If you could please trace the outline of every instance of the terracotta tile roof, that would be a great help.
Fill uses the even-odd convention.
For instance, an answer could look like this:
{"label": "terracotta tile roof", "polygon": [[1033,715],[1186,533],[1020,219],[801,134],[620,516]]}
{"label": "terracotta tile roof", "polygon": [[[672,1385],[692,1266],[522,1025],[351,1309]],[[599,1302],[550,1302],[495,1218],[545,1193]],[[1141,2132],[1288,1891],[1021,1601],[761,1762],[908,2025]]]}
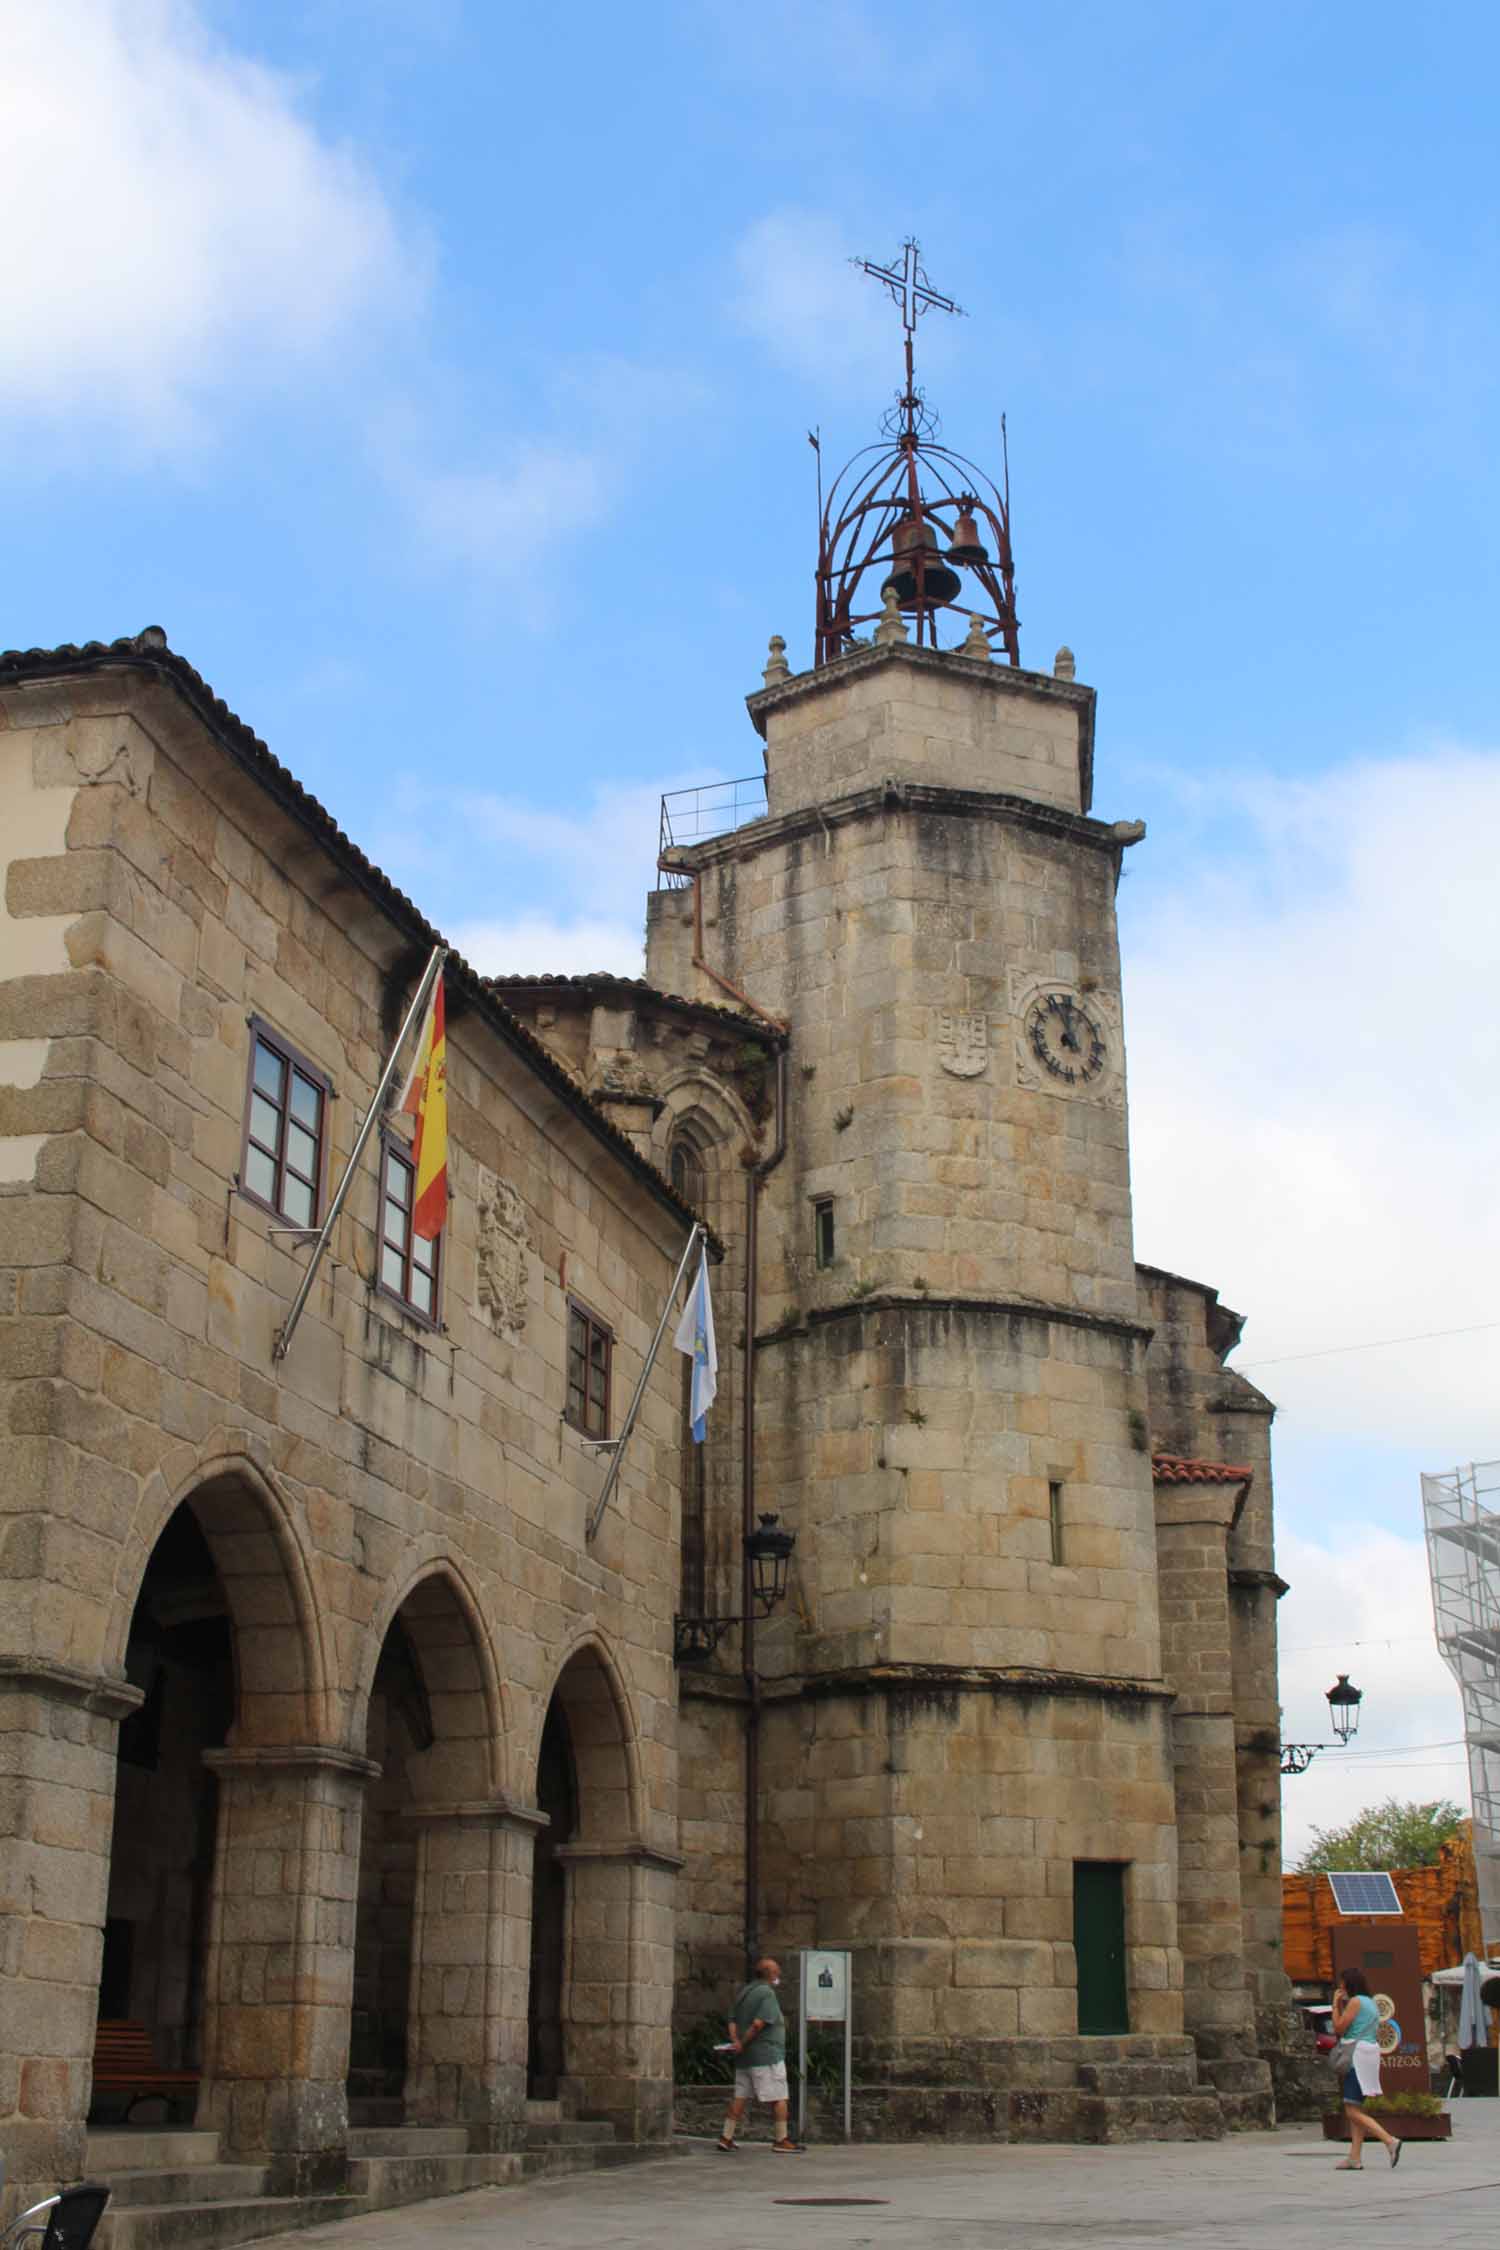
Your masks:
{"label": "terracotta tile roof", "polygon": [[1252,1465],[1235,1465],[1200,1459],[1158,1453],[1152,1456],[1154,1481],[1159,1484],[1225,1484],[1249,1481],[1253,1475]]}
{"label": "terracotta tile roof", "polygon": [[[427,948],[447,942],[413,903],[349,838],[332,817],[184,658],[170,648],[164,630],[152,625],[133,637],[0,653],[0,687],[122,669],[165,680],[182,695],[220,746],[321,843],[402,931]],[[491,1029],[557,1091],[599,1137],[646,1182],[654,1198],[689,1223],[700,1216],[600,1108],[577,1079],[505,1004],[495,986],[450,949],[444,973]]]}

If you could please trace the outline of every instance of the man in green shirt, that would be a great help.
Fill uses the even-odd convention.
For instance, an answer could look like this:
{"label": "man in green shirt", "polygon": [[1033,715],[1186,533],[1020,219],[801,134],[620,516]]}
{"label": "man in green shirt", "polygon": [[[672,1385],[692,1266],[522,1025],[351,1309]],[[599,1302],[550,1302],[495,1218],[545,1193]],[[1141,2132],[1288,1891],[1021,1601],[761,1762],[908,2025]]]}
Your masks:
{"label": "man in green shirt", "polygon": [[772,2149],[779,2153],[800,2153],[800,2144],[789,2136],[785,2020],[777,1992],[781,1974],[778,1962],[768,1957],[756,1962],[754,1975],[737,1994],[727,2021],[728,2044],[735,2057],[734,2091],[717,2146],[722,2153],[734,2153],[736,2131],[751,2098],[770,2104],[778,2131]]}

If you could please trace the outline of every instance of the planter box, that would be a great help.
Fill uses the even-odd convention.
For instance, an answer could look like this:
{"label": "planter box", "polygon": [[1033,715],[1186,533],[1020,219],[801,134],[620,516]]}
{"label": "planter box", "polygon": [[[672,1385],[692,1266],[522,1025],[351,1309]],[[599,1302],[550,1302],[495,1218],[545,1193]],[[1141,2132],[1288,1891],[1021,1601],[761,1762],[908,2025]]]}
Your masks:
{"label": "planter box", "polygon": [[[1388,2114],[1372,2111],[1387,2132],[1399,2141],[1418,2140],[1434,2141],[1451,2139],[1452,2122],[1450,2115],[1424,2116],[1397,2113]],[[1323,2135],[1326,2140],[1346,2142],[1351,2138],[1347,2119],[1342,2112],[1336,2115],[1324,2115],[1322,2121]]]}

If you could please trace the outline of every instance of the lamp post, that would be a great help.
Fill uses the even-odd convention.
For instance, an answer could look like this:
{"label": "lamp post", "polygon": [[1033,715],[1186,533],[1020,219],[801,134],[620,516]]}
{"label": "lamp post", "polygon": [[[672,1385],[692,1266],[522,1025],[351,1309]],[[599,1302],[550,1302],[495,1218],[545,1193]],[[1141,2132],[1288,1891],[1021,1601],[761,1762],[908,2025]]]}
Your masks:
{"label": "lamp post", "polygon": [[[1332,1727],[1341,1748],[1346,1746],[1358,1730],[1363,1691],[1352,1685],[1347,1674],[1340,1674],[1326,1695]],[[1282,1743],[1280,1757],[1280,1770],[1283,1775],[1295,1775],[1306,1771],[1318,1751],[1334,1746],[1320,1743]]]}
{"label": "lamp post", "polygon": [[[796,1534],[781,1526],[777,1513],[766,1513],[759,1516],[757,1529],[744,1537],[743,1550],[750,1565],[755,1616],[767,1618],[785,1596],[790,1558],[795,1546]],[[741,1616],[691,1616],[679,1614],[674,1617],[674,1662],[679,1665],[698,1665],[711,1659],[725,1633],[746,1620]]]}

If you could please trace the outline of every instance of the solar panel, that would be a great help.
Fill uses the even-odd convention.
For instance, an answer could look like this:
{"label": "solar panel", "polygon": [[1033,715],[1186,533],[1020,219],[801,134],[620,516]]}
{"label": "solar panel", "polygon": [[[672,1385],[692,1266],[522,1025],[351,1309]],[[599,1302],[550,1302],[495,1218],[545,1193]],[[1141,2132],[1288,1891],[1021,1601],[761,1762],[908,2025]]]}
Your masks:
{"label": "solar panel", "polygon": [[1328,1874],[1338,1911],[1345,1916],[1401,1916],[1402,1907],[1390,1874],[1385,1872],[1346,1872]]}

